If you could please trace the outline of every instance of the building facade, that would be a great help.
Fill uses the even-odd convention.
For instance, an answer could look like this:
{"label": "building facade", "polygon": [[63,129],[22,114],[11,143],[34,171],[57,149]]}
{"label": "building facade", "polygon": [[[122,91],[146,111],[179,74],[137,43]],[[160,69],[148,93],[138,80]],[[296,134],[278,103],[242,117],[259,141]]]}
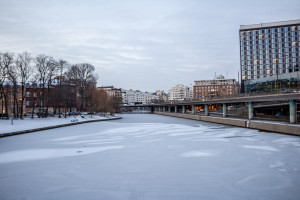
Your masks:
{"label": "building facade", "polygon": [[157,93],[145,92],[139,90],[135,90],[129,89],[131,90],[122,90],[122,96],[123,104],[128,105],[143,105],[150,104],[155,101],[159,99],[159,98],[160,97],[155,94]]}
{"label": "building facade", "polygon": [[[273,89],[279,90],[287,87],[291,87],[291,82],[285,85],[284,82],[288,83],[292,79],[297,88],[299,85],[299,77],[298,73],[300,69],[299,51],[300,45],[300,20],[291,20],[289,21],[257,24],[251,25],[241,25],[239,30],[240,44],[240,58],[241,80],[241,92],[256,92],[259,90],[263,92],[267,92]],[[280,74],[289,74],[289,80],[287,79],[282,82],[281,77],[287,77]],[[266,87],[257,87],[258,84],[262,84],[269,85]]]}
{"label": "building facade", "polygon": [[194,82],[193,90],[194,94],[194,99],[199,100],[205,100],[216,97],[233,96],[237,95],[236,94],[236,80],[234,79],[225,79],[225,77],[221,75],[215,77],[215,79],[211,80],[198,80]]}
{"label": "building facade", "polygon": [[174,101],[174,100],[176,101],[191,100],[191,97],[190,92],[191,88],[183,85],[181,84],[179,84],[173,87],[169,90],[169,99],[170,101]]}
{"label": "building facade", "polygon": [[101,87],[97,87],[97,90],[104,90],[110,98],[111,97],[122,98],[122,92],[121,88],[114,88],[114,86],[103,86]]}

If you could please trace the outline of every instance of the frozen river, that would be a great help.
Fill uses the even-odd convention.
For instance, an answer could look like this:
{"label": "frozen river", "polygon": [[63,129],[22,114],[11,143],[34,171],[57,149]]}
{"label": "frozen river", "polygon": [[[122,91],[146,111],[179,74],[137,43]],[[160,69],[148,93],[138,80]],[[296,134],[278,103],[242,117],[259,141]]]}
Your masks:
{"label": "frozen river", "polygon": [[165,200],[234,199],[238,200],[245,199],[300,200],[300,137],[284,135],[222,125],[156,115],[145,114],[133,115],[123,115],[123,119],[109,122],[92,123],[3,138],[0,138],[0,199],[57,200],[75,199],[94,200],[149,200],[156,199]]}

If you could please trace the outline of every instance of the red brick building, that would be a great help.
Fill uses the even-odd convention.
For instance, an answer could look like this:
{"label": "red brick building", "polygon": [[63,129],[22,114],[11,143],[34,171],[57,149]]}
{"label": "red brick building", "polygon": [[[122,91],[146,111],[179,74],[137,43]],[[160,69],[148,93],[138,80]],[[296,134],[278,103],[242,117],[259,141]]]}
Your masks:
{"label": "red brick building", "polygon": [[203,100],[216,97],[233,96],[237,95],[236,94],[236,80],[234,79],[226,79],[222,76],[218,76],[213,80],[199,80],[194,82],[193,90],[194,94],[194,99],[199,100]]}

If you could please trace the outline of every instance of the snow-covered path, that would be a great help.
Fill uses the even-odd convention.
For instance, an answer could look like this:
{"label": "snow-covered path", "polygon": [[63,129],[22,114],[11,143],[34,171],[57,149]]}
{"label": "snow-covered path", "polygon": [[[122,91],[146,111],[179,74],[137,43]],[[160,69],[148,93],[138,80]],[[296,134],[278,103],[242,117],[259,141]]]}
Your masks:
{"label": "snow-covered path", "polygon": [[247,129],[156,115],[123,115],[121,120],[80,125],[9,137],[0,139],[0,199],[65,199],[121,199],[140,200],[160,199],[164,200],[183,199],[279,199],[300,199],[300,137],[268,133]]}

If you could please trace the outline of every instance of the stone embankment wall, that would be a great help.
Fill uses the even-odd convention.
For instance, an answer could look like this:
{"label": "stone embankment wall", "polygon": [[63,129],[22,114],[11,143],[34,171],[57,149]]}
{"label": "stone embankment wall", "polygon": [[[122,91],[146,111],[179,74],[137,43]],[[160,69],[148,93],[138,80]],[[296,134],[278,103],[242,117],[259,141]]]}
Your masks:
{"label": "stone embankment wall", "polygon": [[205,116],[186,114],[179,113],[159,112],[153,112],[156,114],[182,118],[196,120],[215,123],[230,125],[240,127],[255,129],[266,131],[281,133],[288,134],[296,135],[300,136],[300,125],[298,124],[290,124],[282,122],[283,123],[277,122],[264,121],[254,120],[241,119],[227,118],[219,117]]}

